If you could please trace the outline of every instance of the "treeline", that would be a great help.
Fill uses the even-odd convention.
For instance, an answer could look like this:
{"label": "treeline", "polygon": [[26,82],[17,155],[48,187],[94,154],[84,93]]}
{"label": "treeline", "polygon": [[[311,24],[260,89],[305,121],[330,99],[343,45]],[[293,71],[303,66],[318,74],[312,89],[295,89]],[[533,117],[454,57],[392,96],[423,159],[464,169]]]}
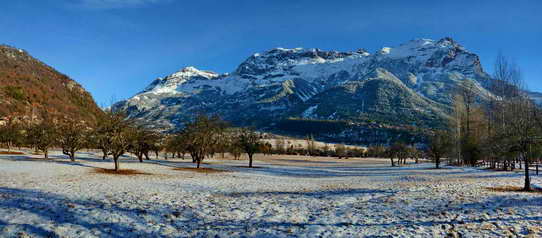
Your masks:
{"label": "treeline", "polygon": [[453,116],[447,134],[448,147],[447,154],[455,164],[472,166],[485,165],[495,169],[510,170],[523,166],[525,173],[524,190],[531,190],[529,171],[529,167],[533,162],[538,161],[542,154],[542,112],[539,106],[527,95],[520,68],[500,54],[495,63],[495,71],[491,81],[486,85],[495,97],[484,93],[484,89],[475,83],[469,80],[464,81],[457,90],[454,100],[454,107]]}
{"label": "treeline", "polygon": [[274,146],[269,145],[269,154],[301,155],[308,156],[333,157],[343,158],[360,157],[367,157],[366,149],[359,147],[349,146],[342,144],[330,144],[326,143],[322,146],[316,146],[317,143],[311,135],[304,140],[305,145],[297,144],[286,139],[276,139]]}

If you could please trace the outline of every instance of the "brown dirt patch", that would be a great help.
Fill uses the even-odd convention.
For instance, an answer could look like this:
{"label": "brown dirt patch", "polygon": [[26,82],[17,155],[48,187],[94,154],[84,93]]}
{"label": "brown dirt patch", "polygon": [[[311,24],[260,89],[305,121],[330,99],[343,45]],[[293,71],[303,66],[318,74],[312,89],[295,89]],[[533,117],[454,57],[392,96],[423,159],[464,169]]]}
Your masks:
{"label": "brown dirt patch", "polygon": [[137,170],[129,169],[121,169],[117,171],[116,171],[113,169],[95,168],[94,171],[96,173],[104,174],[121,175],[151,175],[153,174],[142,172]]}
{"label": "brown dirt patch", "polygon": [[524,192],[523,187],[515,186],[502,186],[500,187],[490,187],[486,188],[487,190],[497,192],[522,192],[533,193],[537,193],[542,194],[542,189],[536,188],[532,188],[532,191],[525,191]]}
{"label": "brown dirt patch", "polygon": [[180,171],[187,171],[201,173],[209,174],[210,173],[220,173],[229,172],[231,171],[217,169],[211,168],[173,168],[173,170]]}
{"label": "brown dirt patch", "polygon": [[0,151],[0,155],[23,155],[26,153],[21,152],[9,151],[11,152],[5,151]]}

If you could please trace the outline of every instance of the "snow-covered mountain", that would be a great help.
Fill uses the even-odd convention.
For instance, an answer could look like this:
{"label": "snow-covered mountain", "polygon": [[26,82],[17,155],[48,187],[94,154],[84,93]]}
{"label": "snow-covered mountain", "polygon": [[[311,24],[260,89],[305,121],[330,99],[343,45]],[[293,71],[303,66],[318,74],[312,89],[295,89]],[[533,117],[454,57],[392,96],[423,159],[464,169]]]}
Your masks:
{"label": "snow-covered mountain", "polygon": [[166,128],[178,127],[198,113],[208,113],[219,114],[225,119],[237,125],[254,126],[265,129],[291,132],[283,122],[294,118],[298,121],[346,121],[351,125],[374,125],[392,127],[412,126],[425,128],[437,126],[446,118],[451,109],[452,93],[462,80],[470,80],[474,82],[481,97],[491,97],[485,87],[490,77],[483,70],[478,56],[470,52],[449,37],[437,41],[426,39],[413,40],[395,47],[385,47],[372,54],[363,49],[352,52],[325,51],[318,49],[290,49],[278,48],[252,55],[238,66],[234,72],[223,74],[187,67],[164,78],[158,78],[141,92],[129,99],[113,105],[114,110],[126,110],[130,117],[141,119],[150,125]]}

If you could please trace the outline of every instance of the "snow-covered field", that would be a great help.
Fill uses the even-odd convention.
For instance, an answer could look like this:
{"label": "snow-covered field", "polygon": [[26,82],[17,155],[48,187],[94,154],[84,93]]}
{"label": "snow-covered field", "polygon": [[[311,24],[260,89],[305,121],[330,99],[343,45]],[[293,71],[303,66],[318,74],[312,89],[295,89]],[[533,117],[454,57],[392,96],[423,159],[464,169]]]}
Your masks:
{"label": "snow-covered field", "polygon": [[[140,163],[133,159],[125,158],[121,163],[122,169],[134,169],[147,174],[133,175],[114,175],[97,173],[95,168],[113,168],[111,160],[103,161],[91,153],[80,153],[83,158],[74,163],[55,153],[54,159],[46,161],[38,156],[0,155],[0,237],[314,237],[509,237],[542,237],[542,193],[493,192],[486,188],[510,185],[522,186],[522,173],[498,172],[468,168],[449,168],[434,170],[432,163],[391,168],[388,160],[372,159],[353,159],[313,158],[290,156],[256,156],[255,168],[245,168],[246,160],[209,160],[202,166],[228,171],[215,173],[202,173],[173,169],[180,167],[194,167],[188,160],[153,160]],[[533,176],[533,183],[542,186],[542,176]]]}

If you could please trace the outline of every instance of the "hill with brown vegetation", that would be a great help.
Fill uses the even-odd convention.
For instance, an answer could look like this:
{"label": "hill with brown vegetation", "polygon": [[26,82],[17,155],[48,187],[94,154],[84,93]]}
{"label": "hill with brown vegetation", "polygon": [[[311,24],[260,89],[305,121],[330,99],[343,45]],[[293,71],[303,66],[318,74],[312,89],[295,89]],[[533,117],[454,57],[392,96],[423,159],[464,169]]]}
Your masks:
{"label": "hill with brown vegetation", "polygon": [[19,49],[4,45],[0,45],[0,118],[13,115],[24,116],[39,115],[45,112],[58,116],[65,116],[80,119],[91,122],[96,120],[96,116],[102,113],[101,109],[97,106],[91,95],[79,84],[65,75],[57,71],[53,68],[34,58],[24,50]]}

